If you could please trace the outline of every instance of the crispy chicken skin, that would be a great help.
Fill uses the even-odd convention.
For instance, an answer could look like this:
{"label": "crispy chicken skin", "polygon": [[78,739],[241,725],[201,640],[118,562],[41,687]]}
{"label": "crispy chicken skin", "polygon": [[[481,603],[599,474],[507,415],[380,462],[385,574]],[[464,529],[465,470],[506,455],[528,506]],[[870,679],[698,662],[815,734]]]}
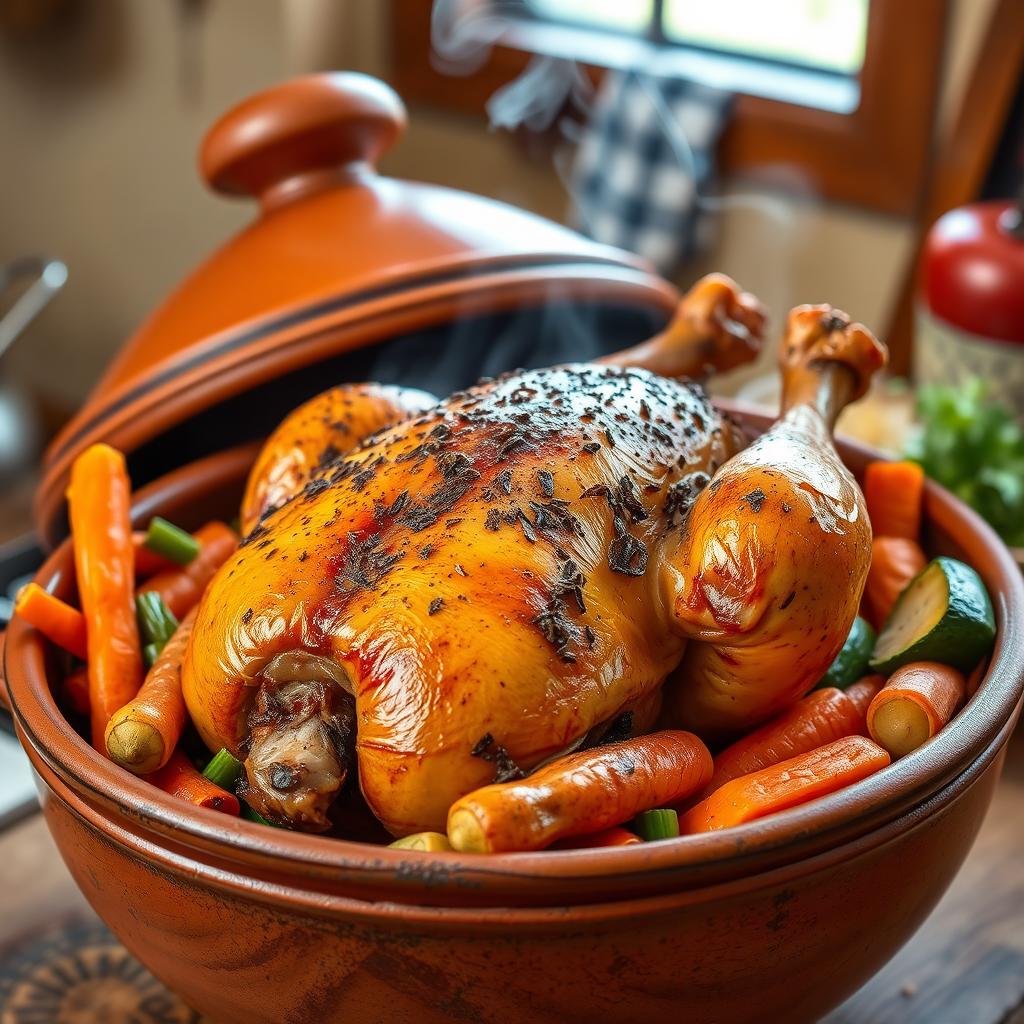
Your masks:
{"label": "crispy chicken skin", "polygon": [[[759,306],[717,276],[696,286],[663,336],[604,362],[509,374],[452,396],[430,411],[387,428],[317,469],[287,504],[263,518],[219,572],[200,605],[183,671],[183,691],[192,717],[207,744],[246,757],[247,786],[268,817],[310,830],[328,827],[327,811],[355,759],[361,788],[373,813],[395,835],[443,828],[451,802],[474,788],[531,768],[606,729],[628,710],[648,729],[670,675],[663,716],[725,729],[755,720],[808,687],[827,665],[854,615],[871,545],[862,500],[831,447],[829,429],[840,406],[854,396],[877,362],[877,342],[826,308],[810,308],[790,322],[785,416],[770,437],[743,452],[740,435],[694,384],[670,378],[750,358],[764,322]],[[787,647],[802,656],[797,678],[774,670]],[[838,597],[842,602],[807,628],[809,604]],[[666,375],[659,377],[636,364],[647,361]]]}
{"label": "crispy chicken skin", "polygon": [[431,394],[415,389],[367,383],[345,385],[329,389],[295,409],[278,427],[264,445],[250,475],[240,514],[242,533],[247,533],[257,525],[263,515],[287,501],[304,486],[318,468],[357,446],[367,437],[379,430],[432,407],[438,400]]}

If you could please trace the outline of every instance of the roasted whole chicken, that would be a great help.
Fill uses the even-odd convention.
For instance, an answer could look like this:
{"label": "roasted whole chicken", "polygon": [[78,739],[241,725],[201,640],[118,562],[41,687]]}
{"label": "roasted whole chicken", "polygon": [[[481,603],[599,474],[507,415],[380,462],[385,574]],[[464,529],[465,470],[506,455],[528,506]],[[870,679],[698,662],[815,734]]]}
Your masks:
{"label": "roasted whole chicken", "polygon": [[489,782],[518,777],[568,750],[665,726],[721,737],[762,720],[808,690],[836,656],[856,613],[870,558],[870,529],[860,491],[833,449],[830,432],[841,407],[862,394],[885,351],[866,330],[826,305],[794,309],[782,344],[783,412],[773,429],[748,446],[740,430],[713,406],[693,378],[740,364],[756,355],[765,325],[759,304],[717,274],[697,283],[662,336],[601,362],[511,373],[430,404],[422,393],[364,385],[335,388],[293,413],[272,436],[250,479],[243,514],[247,534],[235,556],[222,567],[199,607],[182,674],[188,710],[209,748],[227,747],[246,762],[246,800],[268,819],[314,832],[329,828],[341,789],[358,784],[372,812],[394,836],[443,827],[452,801]]}

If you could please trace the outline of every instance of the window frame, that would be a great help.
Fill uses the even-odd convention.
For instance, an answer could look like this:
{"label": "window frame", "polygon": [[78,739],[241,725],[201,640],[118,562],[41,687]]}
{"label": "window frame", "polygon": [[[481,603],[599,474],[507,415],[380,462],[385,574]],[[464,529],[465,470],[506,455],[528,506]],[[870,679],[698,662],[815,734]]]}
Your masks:
{"label": "window frame", "polygon": [[[785,189],[792,188],[794,167],[805,180],[796,188],[807,193],[893,215],[912,216],[917,212],[928,169],[949,5],[947,0],[870,0],[864,64],[859,76],[860,98],[854,110],[825,109],[749,93],[738,93],[734,111],[718,149],[723,174],[757,180]],[[542,21],[534,33],[517,33],[514,46],[495,44],[486,63],[469,75],[448,75],[433,65],[430,41],[431,0],[391,0],[392,81],[408,101],[483,118],[488,97],[523,71],[536,51],[556,49],[554,32],[545,43]],[[565,56],[575,37],[579,47],[571,54],[582,62],[595,84],[614,59],[611,49],[595,64],[594,30],[557,25],[557,49]],[[750,58],[718,54],[720,61],[750,62]],[[794,74],[826,75],[831,73],[790,69]],[[653,44],[632,38],[625,46]]]}

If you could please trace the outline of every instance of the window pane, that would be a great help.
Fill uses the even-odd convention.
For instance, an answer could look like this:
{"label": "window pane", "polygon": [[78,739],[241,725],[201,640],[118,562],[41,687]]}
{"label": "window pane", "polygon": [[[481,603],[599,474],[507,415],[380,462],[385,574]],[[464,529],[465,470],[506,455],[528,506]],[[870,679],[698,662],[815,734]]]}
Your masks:
{"label": "window pane", "polygon": [[664,30],[667,40],[779,60],[854,75],[862,68],[866,33],[868,0],[702,0],[664,0]]}
{"label": "window pane", "polygon": [[642,34],[646,32],[653,14],[653,0],[527,0],[529,6],[538,16],[558,21],[575,23],[594,27]]}

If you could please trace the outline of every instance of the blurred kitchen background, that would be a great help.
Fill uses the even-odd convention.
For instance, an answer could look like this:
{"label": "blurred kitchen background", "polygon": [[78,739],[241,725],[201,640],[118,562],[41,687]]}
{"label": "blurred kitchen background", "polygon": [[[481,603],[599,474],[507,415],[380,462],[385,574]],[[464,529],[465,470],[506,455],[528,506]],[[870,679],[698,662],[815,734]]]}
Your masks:
{"label": "blurred kitchen background", "polygon": [[[340,68],[369,72],[394,84],[411,109],[408,133],[381,163],[385,173],[471,190],[606,234],[644,250],[643,232],[631,234],[629,220],[652,212],[601,208],[616,196],[586,194],[576,145],[601,148],[630,115],[612,112],[601,126],[597,112],[623,102],[664,132],[675,166],[662,181],[680,237],[676,251],[646,251],[682,287],[710,268],[726,271],[764,299],[778,326],[792,304],[830,301],[892,340],[897,373],[910,369],[913,283],[924,231],[943,209],[984,196],[1010,137],[1008,191],[1019,163],[1021,50],[1019,7],[1004,0],[720,0],[522,0],[518,3],[461,0],[436,6],[431,44],[431,0],[0,0],[0,264],[44,255],[67,265],[67,283],[0,359],[4,465],[0,537],[24,524],[37,446],[75,410],[123,340],[189,269],[255,214],[251,203],[215,197],[199,181],[194,154],[213,119],[240,99],[291,74]],[[758,367],[730,378],[725,388],[771,402],[771,345]],[[636,76],[601,74],[605,66],[663,72],[637,101]],[[682,76],[699,84],[681,99],[664,84]],[[527,67],[535,85],[507,87]],[[578,62],[530,57],[524,49]]]}

